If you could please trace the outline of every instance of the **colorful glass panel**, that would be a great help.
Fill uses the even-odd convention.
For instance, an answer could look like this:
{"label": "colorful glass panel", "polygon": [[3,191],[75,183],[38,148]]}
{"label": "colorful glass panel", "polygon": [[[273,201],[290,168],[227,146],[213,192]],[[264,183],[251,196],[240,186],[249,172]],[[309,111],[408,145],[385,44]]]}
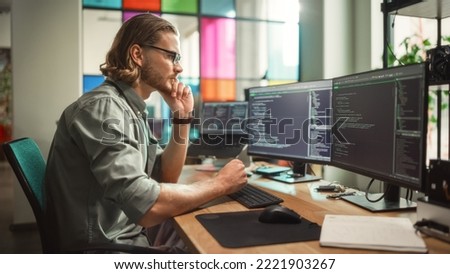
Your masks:
{"label": "colorful glass panel", "polygon": [[[128,11],[124,11],[123,14],[123,22],[124,22],[135,16],[139,14],[146,13],[148,12],[144,12]],[[160,14],[158,13],[151,13],[155,15],[160,16]]]}
{"label": "colorful glass panel", "polygon": [[232,101],[236,100],[236,80],[207,79],[201,79],[201,96],[203,101]]}
{"label": "colorful glass panel", "polygon": [[82,26],[83,36],[82,42],[83,48],[83,74],[90,75],[96,75],[100,74],[99,65],[105,62],[105,57],[110,48],[114,38],[122,23],[122,12],[118,10],[85,9],[82,12],[83,18]]}
{"label": "colorful glass panel", "polygon": [[199,24],[197,16],[184,15],[180,15],[164,14],[163,12],[162,17],[170,22],[178,29],[180,36],[180,52],[182,56],[181,65],[183,69],[181,76],[186,77],[194,78],[198,79],[200,76],[200,62],[199,64],[200,56],[200,47],[198,27]]}
{"label": "colorful glass panel", "polygon": [[208,78],[235,79],[236,75],[236,46],[235,41],[236,39],[235,20],[226,18],[203,18],[201,21],[201,55],[200,59],[201,65],[201,78]]}
{"label": "colorful glass panel", "polygon": [[89,92],[90,91],[94,88],[100,85],[104,80],[105,79],[103,75],[83,75],[83,93]]}
{"label": "colorful glass panel", "polygon": [[269,59],[269,63],[267,77],[268,80],[274,79],[285,80],[289,80],[298,79],[299,75],[299,29],[298,24],[280,23],[270,23],[269,26],[268,45]]}
{"label": "colorful glass panel", "polygon": [[123,9],[136,10],[155,11],[160,11],[161,7],[161,5],[160,0],[123,0]]}
{"label": "colorful glass panel", "polygon": [[189,13],[196,14],[198,10],[197,0],[161,0],[161,11],[163,12],[184,13]]}
{"label": "colorful glass panel", "polygon": [[239,78],[250,79],[261,79],[266,75],[268,68],[268,56],[269,56],[267,44],[268,36],[268,22],[250,21],[238,21],[237,24],[236,43],[237,55],[236,61],[237,65],[237,74]]}
{"label": "colorful glass panel", "polygon": [[122,0],[83,0],[83,7],[89,8],[87,7],[101,8],[105,8],[120,9],[122,6]]}
{"label": "colorful glass panel", "polygon": [[212,15],[217,16],[228,17],[232,18],[236,17],[236,12],[234,2],[234,0],[202,0],[201,3],[201,13],[204,15]]}

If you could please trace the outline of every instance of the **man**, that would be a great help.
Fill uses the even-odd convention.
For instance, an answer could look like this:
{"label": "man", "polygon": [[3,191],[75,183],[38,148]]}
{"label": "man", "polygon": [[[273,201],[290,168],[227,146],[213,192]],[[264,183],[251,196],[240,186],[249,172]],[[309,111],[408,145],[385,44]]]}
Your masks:
{"label": "man", "polygon": [[[189,130],[193,107],[193,98],[190,87],[178,81],[177,77],[182,72],[178,33],[174,26],[162,18],[149,14],[142,14],[134,17],[123,24],[116,36],[103,64],[100,69],[107,78],[100,86],[82,96],[64,111],[59,121],[49,154],[45,181],[48,219],[63,250],[85,244],[112,242],[149,246],[153,244],[146,236],[143,229],[153,227],[175,216],[195,208],[213,199],[239,190],[247,181],[243,163],[238,160],[231,161],[215,177],[189,184],[176,184],[185,162]],[[161,149],[148,129],[144,100],[154,91],[159,92],[172,111],[173,117],[172,136],[165,150]]]}

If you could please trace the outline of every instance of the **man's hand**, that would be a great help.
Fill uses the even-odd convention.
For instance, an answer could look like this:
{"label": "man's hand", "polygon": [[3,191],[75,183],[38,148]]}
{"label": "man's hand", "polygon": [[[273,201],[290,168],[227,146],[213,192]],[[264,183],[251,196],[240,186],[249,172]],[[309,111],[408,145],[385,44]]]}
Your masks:
{"label": "man's hand", "polygon": [[233,159],[222,168],[218,173],[215,179],[217,181],[225,188],[226,194],[230,194],[235,192],[242,188],[247,182],[247,175],[245,171],[245,166],[242,161],[237,159]]}
{"label": "man's hand", "polygon": [[191,89],[189,86],[177,80],[173,80],[172,85],[172,89],[169,95],[163,92],[160,93],[163,98],[173,113],[175,118],[186,118],[190,117],[194,107],[194,101]]}

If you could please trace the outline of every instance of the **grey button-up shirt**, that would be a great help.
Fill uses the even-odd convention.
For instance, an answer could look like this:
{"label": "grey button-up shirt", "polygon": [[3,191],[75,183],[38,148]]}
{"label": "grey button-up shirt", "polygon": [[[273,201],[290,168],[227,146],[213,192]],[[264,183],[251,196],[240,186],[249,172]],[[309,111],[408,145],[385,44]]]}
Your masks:
{"label": "grey button-up shirt", "polygon": [[[149,130],[146,120],[146,104],[134,91],[131,87],[123,83],[106,80],[102,85],[90,92],[83,95],[75,102],[65,109],[58,123],[47,162],[47,169],[45,181],[48,218],[63,248],[89,243],[115,242],[147,246],[148,242],[140,227],[136,223],[156,201],[161,190],[158,181],[161,149]],[[148,177],[147,172],[153,176]]]}

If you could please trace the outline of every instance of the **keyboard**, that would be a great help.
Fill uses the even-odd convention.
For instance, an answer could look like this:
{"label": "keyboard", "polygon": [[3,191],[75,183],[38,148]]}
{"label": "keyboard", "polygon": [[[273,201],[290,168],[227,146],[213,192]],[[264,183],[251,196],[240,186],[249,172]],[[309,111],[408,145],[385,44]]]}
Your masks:
{"label": "keyboard", "polygon": [[259,208],[281,203],[284,200],[274,195],[254,186],[250,184],[248,184],[237,192],[233,193],[228,196],[248,208]]}

